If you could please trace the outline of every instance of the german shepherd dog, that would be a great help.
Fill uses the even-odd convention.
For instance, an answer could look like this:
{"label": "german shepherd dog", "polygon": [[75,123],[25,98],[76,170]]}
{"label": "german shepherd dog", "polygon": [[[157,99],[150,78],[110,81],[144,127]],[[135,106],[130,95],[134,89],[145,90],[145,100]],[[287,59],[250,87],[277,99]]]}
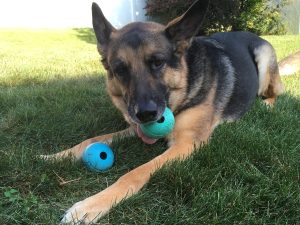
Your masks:
{"label": "german shepherd dog", "polygon": [[[142,123],[159,120],[167,105],[174,112],[176,123],[173,132],[166,137],[169,147],[165,152],[146,163],[138,167],[119,178],[115,183],[104,190],[88,198],[73,205],[63,217],[61,223],[73,223],[80,222],[84,224],[94,222],[109,212],[112,207],[121,201],[137,193],[149,180],[152,174],[159,169],[166,163],[175,159],[184,160],[196,149],[207,143],[215,127],[224,121],[234,121],[239,119],[247,112],[257,96],[261,96],[267,104],[272,106],[275,102],[277,96],[282,93],[284,88],[279,75],[276,54],[270,43],[251,33],[245,32],[237,32],[217,33],[207,37],[195,37],[208,9],[209,0],[201,0],[195,2],[184,14],[170,22],[166,26],[152,22],[133,22],[120,29],[115,29],[104,16],[98,5],[93,2],[92,9],[93,25],[103,65],[107,71],[107,91],[116,107],[121,111],[129,125],[128,129],[114,133],[100,136],[86,140],[72,148],[56,154],[45,156],[47,158],[61,159],[71,155],[80,160],[85,147],[94,142],[100,142],[111,143],[112,139],[118,137],[126,137],[136,135],[136,131]],[[139,136],[146,144],[155,142],[139,132]]]}

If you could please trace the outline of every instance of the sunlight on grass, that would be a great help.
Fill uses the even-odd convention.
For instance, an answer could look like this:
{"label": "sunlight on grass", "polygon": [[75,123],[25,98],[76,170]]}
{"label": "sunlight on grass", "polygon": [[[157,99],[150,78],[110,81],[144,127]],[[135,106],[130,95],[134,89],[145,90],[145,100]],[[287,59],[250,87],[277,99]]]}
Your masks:
{"label": "sunlight on grass", "polygon": [[71,78],[77,78],[85,75],[89,76],[95,74],[104,73],[99,64],[99,56],[96,50],[95,39],[91,36],[94,43],[87,43],[84,38],[77,30],[69,30],[1,30],[0,35],[0,66],[2,69],[0,76],[0,85],[14,86],[24,84],[30,84],[43,83],[58,79]]}
{"label": "sunlight on grass", "polygon": [[276,50],[277,56],[279,61],[280,60],[287,56],[289,56],[288,55],[300,50],[300,35],[282,35],[280,36],[264,36],[262,37],[269,41],[273,45]]}

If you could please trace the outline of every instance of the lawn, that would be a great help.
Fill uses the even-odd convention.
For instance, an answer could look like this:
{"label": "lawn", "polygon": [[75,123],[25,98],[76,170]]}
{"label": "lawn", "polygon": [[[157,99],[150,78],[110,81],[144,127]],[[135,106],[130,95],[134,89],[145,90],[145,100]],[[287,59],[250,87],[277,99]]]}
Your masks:
{"label": "lawn", "polygon": [[[154,146],[147,146],[136,138],[115,141],[112,146],[116,156],[116,162],[113,168],[106,172],[98,173],[88,171],[80,162],[74,163],[69,160],[60,163],[40,161],[35,155],[58,152],[70,147],[90,137],[118,130],[127,127],[121,115],[112,105],[105,91],[105,72],[100,64],[93,34],[90,29],[69,29],[67,30],[0,30],[0,224],[57,224],[61,215],[74,203],[98,192],[114,182],[121,175],[161,153],[167,147],[162,140]],[[156,224],[182,224],[221,225],[244,224],[295,225],[300,223],[300,74],[283,78],[287,91],[278,101],[275,108],[269,110],[258,99],[249,113],[239,122],[221,125],[216,129],[209,145],[197,152],[187,161],[180,163],[176,162],[164,168],[154,175],[150,182],[139,194],[117,206],[101,220],[101,224]],[[265,38],[273,44],[280,59],[300,49],[300,36],[271,36]],[[72,182],[63,183],[61,179]]]}

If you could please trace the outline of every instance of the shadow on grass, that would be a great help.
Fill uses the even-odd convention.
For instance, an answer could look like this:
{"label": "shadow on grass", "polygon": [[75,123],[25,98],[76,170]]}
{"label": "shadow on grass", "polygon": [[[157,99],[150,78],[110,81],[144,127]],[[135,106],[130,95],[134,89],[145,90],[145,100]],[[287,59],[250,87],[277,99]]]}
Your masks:
{"label": "shadow on grass", "polygon": [[[35,155],[42,154],[51,154],[72,147],[89,138],[121,130],[128,127],[119,111],[113,105],[106,91],[105,82],[105,77],[95,74],[82,78],[62,79],[40,84],[30,85],[26,84],[18,86],[18,88],[2,87],[0,99],[1,116],[0,125],[0,141],[4,141],[0,146],[0,156],[4,152],[6,152],[0,160],[0,165],[6,165],[5,161],[11,161],[10,164],[15,168],[19,168],[18,160],[19,156],[13,159],[12,155],[18,156],[22,149],[30,149],[30,151],[22,152],[23,156],[30,159]],[[162,144],[155,147],[145,145],[138,139],[134,137],[125,140],[116,140],[112,146],[116,154],[116,167],[117,173],[122,173],[137,166],[149,160],[159,153]],[[13,168],[1,166],[0,168],[8,173]]]}
{"label": "shadow on grass", "polygon": [[[69,139],[69,144],[76,140],[73,132],[80,134],[87,132],[85,136],[96,135],[98,128],[98,132],[103,130],[105,125],[110,124],[111,120],[115,120],[114,113],[118,114],[116,118],[121,120],[122,118],[116,109],[112,105],[105,88],[105,77],[97,74],[93,74],[88,76],[78,78],[58,79],[46,82],[26,83],[28,82],[20,83],[17,87],[1,86],[0,104],[2,120],[0,122],[0,135],[8,137],[12,140],[34,140],[34,136],[38,136],[44,140],[40,144],[45,144],[50,141],[49,145],[60,142],[65,138]],[[70,139],[67,138],[68,134],[74,137]],[[115,130],[111,125],[109,131]],[[26,141],[22,144],[30,143]]]}
{"label": "shadow on grass", "polygon": [[86,42],[90,44],[95,44],[97,43],[96,38],[94,32],[92,28],[75,28],[72,30],[76,32],[76,36],[81,40]]}

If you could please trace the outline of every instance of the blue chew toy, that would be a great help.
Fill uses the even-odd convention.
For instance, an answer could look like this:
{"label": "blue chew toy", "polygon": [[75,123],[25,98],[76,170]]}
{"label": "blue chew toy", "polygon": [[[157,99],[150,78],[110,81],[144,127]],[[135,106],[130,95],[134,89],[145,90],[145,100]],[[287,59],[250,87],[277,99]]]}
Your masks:
{"label": "blue chew toy", "polygon": [[109,146],[105,144],[97,142],[93,143],[86,147],[86,148],[83,154],[82,159],[83,163],[91,170],[97,172],[105,171],[106,170],[112,167],[112,166],[114,162],[114,156],[113,152]]}
{"label": "blue chew toy", "polygon": [[164,112],[162,116],[158,121],[140,125],[141,131],[147,136],[154,139],[158,139],[164,137],[170,133],[173,129],[175,124],[175,119],[173,114],[171,110],[167,107]]}

